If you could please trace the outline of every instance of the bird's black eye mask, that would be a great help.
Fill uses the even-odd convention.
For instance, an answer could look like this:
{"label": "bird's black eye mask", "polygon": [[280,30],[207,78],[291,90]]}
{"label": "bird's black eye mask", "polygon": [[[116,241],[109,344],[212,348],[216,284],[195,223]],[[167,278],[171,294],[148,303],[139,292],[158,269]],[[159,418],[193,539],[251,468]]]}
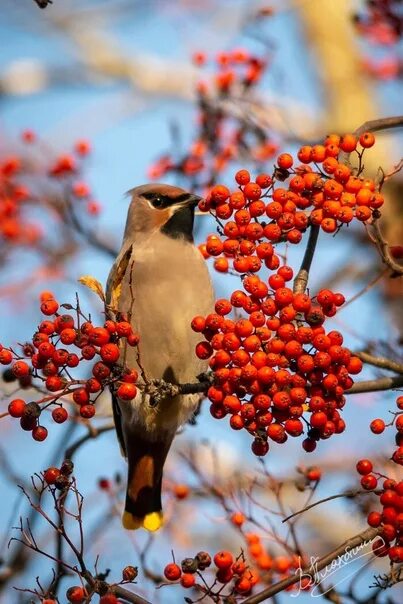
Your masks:
{"label": "bird's black eye mask", "polygon": [[145,199],[149,200],[153,207],[157,209],[165,209],[175,204],[184,202],[188,201],[191,196],[187,193],[182,194],[175,197],[171,197],[155,192],[147,192],[142,195]]}

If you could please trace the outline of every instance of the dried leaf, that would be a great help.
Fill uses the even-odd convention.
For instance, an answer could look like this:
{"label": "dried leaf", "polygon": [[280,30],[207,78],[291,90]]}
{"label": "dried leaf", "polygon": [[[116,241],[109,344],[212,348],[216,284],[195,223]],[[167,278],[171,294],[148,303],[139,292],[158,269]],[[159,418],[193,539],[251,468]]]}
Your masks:
{"label": "dried leaf", "polygon": [[90,275],[86,275],[79,278],[78,281],[93,291],[100,297],[103,302],[105,302],[105,294],[103,290],[103,288],[100,282],[96,279]]}

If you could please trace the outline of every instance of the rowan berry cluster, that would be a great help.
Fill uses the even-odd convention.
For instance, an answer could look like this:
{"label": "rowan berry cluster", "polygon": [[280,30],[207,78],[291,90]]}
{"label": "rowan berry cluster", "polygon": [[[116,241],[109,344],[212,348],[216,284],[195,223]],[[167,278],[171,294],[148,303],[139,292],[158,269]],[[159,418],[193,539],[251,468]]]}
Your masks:
{"label": "rowan berry cluster", "polygon": [[52,466],[48,468],[42,473],[43,479],[48,487],[63,491],[69,488],[71,485],[72,474],[74,469],[74,465],[72,461],[68,459],[65,459],[60,467],[60,468]]}
{"label": "rowan berry cluster", "polygon": [[[180,566],[174,562],[167,565],[164,570],[164,574],[167,580],[171,582],[179,582],[184,588],[192,588],[197,584],[197,587],[207,595],[214,598],[218,596],[224,597],[222,590],[225,585],[227,588],[225,596],[237,595],[247,595],[258,581],[258,577],[257,573],[250,569],[242,552],[236,559],[230,552],[222,550],[218,552],[212,557],[207,552],[201,551],[192,558],[186,558],[182,561]],[[209,572],[213,569],[213,577],[211,582],[204,572],[213,565]],[[199,578],[201,582],[197,583]]]}
{"label": "rowan berry cluster", "polygon": [[[244,533],[247,544],[248,556],[251,562],[249,564],[243,552],[235,558],[229,551],[219,551],[213,556],[205,552],[199,552],[194,558],[185,558],[179,565],[174,562],[167,565],[164,570],[165,578],[172,582],[179,582],[184,588],[191,588],[195,586],[204,592],[205,596],[216,597],[218,601],[229,601],[225,598],[233,598],[234,603],[239,597],[249,595],[256,583],[271,583],[285,578],[295,573],[296,569],[300,567],[301,561],[298,556],[272,556],[268,553],[263,545],[260,536],[254,533]],[[236,520],[235,524],[240,526],[238,521],[242,520],[242,514],[237,513],[240,518],[233,516]],[[301,586],[304,590],[307,586],[302,582]],[[222,591],[225,585],[225,593]]]}
{"label": "rowan berry cluster", "polygon": [[[51,219],[57,229],[61,229],[66,221],[66,196],[75,201],[80,200],[85,202],[87,213],[94,215],[100,212],[100,205],[94,200],[89,187],[83,180],[83,160],[90,151],[89,143],[83,140],[76,143],[72,153],[56,156],[49,150],[44,150],[44,141],[38,141],[35,132],[25,131],[22,135],[22,140],[25,146],[22,151],[0,158],[0,247],[12,245],[35,247],[48,236],[42,226],[43,219],[37,220],[34,216],[38,209],[45,213],[47,220]],[[54,222],[54,215],[61,217],[62,221]],[[42,162],[45,156],[47,162]]]}
{"label": "rowan berry cluster", "polygon": [[[196,355],[203,359],[210,359],[209,364],[214,373],[215,383],[209,389],[207,395],[211,402],[210,413],[219,420],[230,414],[230,426],[235,430],[245,429],[254,436],[252,451],[257,455],[265,455],[269,449],[268,439],[283,444],[289,436],[296,437],[306,432],[303,448],[307,451],[314,451],[317,441],[345,431],[345,423],[339,414],[345,403],[344,392],[354,384],[351,375],[361,372],[362,364],[343,344],[343,336],[337,331],[326,331],[323,325],[326,318],[335,315],[337,307],[344,303],[344,297],[327,289],[320,290],[316,297],[294,292],[285,284],[293,278],[293,269],[284,265],[268,278],[268,285],[256,275],[247,275],[243,280],[243,289],[232,293],[230,300],[220,299],[216,301],[215,312],[204,317],[198,316],[192,320],[192,329],[203,334],[205,339],[196,345]],[[249,318],[236,318],[239,310],[245,311]],[[227,318],[232,311],[234,318]]]}
{"label": "rowan berry cluster", "polygon": [[362,11],[355,14],[353,18],[355,27],[359,35],[363,38],[372,46],[380,46],[389,50],[388,54],[382,58],[365,57],[364,65],[369,73],[373,76],[380,79],[393,79],[402,76],[402,64],[398,50],[398,45],[402,37],[403,30],[401,8],[401,0],[367,0]]}
{"label": "rowan berry cluster", "polygon": [[[21,398],[12,399],[7,409],[11,416],[20,419],[20,424],[23,430],[31,431],[34,440],[43,441],[47,436],[48,430],[38,423],[45,409],[52,408],[52,418],[57,423],[64,423],[69,415],[66,405],[66,400],[76,403],[71,415],[88,419],[94,417],[96,410],[96,401],[105,388],[113,386],[120,399],[129,401],[136,397],[138,373],[134,370],[129,370],[119,365],[120,349],[122,345],[137,346],[140,337],[133,331],[131,325],[122,315],[117,322],[108,320],[101,326],[97,326],[82,313],[78,302],[75,308],[68,304],[60,305],[50,292],[42,292],[40,310],[47,318],[41,322],[31,341],[23,345],[20,352],[0,346],[0,364],[10,366],[6,373],[6,380],[18,380],[21,388],[31,386],[44,395],[39,400],[28,402]],[[91,377],[84,379],[73,379],[71,371],[85,368],[88,376],[87,362],[91,362]],[[75,311],[75,315],[61,313],[62,307]]]}
{"label": "rowan berry cluster", "polygon": [[388,556],[393,563],[403,563],[403,481],[398,482],[379,473],[374,472],[373,463],[368,459],[363,459],[358,461],[356,467],[358,472],[361,476],[361,484],[364,489],[369,490],[374,490],[378,486],[378,482],[382,480],[382,488],[375,493],[379,498],[379,502],[382,507],[382,511],[372,511],[368,514],[367,521],[370,526],[376,528],[380,528],[379,539],[375,540],[373,544],[373,550],[376,556],[381,557]]}
{"label": "rowan berry cluster", "polygon": [[397,448],[393,453],[391,460],[397,464],[403,466],[403,395],[396,398],[396,404],[398,411],[393,413],[393,419],[387,424],[383,419],[379,418],[373,420],[370,425],[371,431],[375,434],[380,434],[384,432],[385,428],[394,426],[397,432],[396,433],[395,440]]}
{"label": "rowan berry cluster", "polygon": [[[215,183],[218,176],[232,163],[246,154],[258,163],[273,158],[279,146],[273,141],[267,130],[249,119],[247,107],[254,90],[261,80],[268,66],[268,61],[241,48],[228,52],[221,52],[211,61],[204,52],[196,52],[193,56],[193,63],[199,67],[207,68],[212,66],[213,72],[206,80],[202,80],[197,83],[198,109],[197,123],[199,128],[189,150],[179,157],[175,157],[170,154],[163,155],[149,170],[150,179],[159,179],[168,173],[179,173],[191,179],[192,187],[208,187]],[[235,103],[241,107],[245,104],[245,110],[233,112],[232,97],[236,97]]]}
{"label": "rowan berry cluster", "polygon": [[247,543],[249,558],[253,561],[253,565],[258,572],[262,574],[262,578],[268,576],[265,574],[270,572],[271,580],[280,580],[290,575],[295,573],[295,569],[299,568],[300,564],[300,559],[296,556],[283,556],[285,555],[274,556],[270,555],[265,548],[259,535],[255,533],[246,533],[245,535]]}
{"label": "rowan berry cluster", "polygon": [[[324,232],[333,233],[354,219],[365,222],[372,218],[373,211],[383,206],[384,198],[376,188],[375,181],[361,177],[363,151],[374,144],[374,136],[370,133],[364,133],[358,138],[350,133],[342,137],[331,135],[326,138],[323,145],[303,146],[298,150],[298,158],[301,164],[294,167],[293,157],[287,153],[279,154],[273,174],[260,173],[253,182],[248,170],[239,170],[234,177],[239,188],[232,192],[225,185],[216,185],[199,205],[201,211],[214,213],[219,225],[219,235],[211,235],[200,248],[205,258],[212,256],[220,261],[215,263],[222,272],[230,259],[235,270],[242,273],[259,271],[263,263],[272,270],[279,264],[270,245],[283,241],[298,244],[309,225],[319,225]],[[338,160],[340,152],[350,153],[355,151],[360,159],[357,172]]]}

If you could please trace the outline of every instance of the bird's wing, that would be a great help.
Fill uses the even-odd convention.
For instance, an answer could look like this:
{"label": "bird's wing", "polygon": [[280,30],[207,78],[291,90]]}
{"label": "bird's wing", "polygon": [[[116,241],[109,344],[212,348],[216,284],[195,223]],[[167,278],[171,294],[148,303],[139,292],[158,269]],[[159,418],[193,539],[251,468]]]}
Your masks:
{"label": "bird's wing", "polygon": [[108,315],[111,319],[115,318],[116,313],[119,309],[119,299],[121,294],[122,284],[133,250],[133,246],[132,244],[127,247],[123,247],[111,269],[108,278],[106,288],[106,306]]}
{"label": "bird's wing", "polygon": [[[122,282],[132,254],[132,244],[128,248],[123,248],[121,252],[118,256],[109,274],[106,289],[106,302],[107,316],[114,320],[116,314],[119,309],[119,300],[122,286]],[[117,435],[123,456],[127,457],[126,447],[123,433],[121,413],[116,395],[112,386],[111,391],[113,416]]]}

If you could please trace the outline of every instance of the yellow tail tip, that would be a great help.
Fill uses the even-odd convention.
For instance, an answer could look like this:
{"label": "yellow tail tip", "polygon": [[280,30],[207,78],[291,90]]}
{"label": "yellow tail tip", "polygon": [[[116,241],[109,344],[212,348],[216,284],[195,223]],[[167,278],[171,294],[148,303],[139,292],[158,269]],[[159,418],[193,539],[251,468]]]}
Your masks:
{"label": "yellow tail tip", "polygon": [[153,512],[147,515],[143,518],[136,517],[129,512],[124,511],[122,518],[122,523],[124,528],[128,530],[135,530],[139,528],[143,528],[149,531],[153,532],[158,530],[162,526],[163,522],[163,512]]}

